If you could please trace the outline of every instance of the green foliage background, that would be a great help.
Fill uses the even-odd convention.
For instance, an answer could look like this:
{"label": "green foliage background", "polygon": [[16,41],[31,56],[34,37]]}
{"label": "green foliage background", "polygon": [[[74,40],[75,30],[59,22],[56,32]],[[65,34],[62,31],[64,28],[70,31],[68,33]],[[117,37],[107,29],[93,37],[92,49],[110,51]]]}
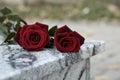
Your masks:
{"label": "green foliage background", "polygon": [[24,3],[23,5],[15,5],[5,4],[2,6],[7,6],[13,10],[15,12],[24,18],[31,19],[41,19],[54,20],[58,19],[56,20],[120,20],[120,0],[80,0],[79,2],[73,3],[61,3],[63,4],[59,3],[50,3],[46,2],[43,0],[39,0],[39,2],[31,4]]}
{"label": "green foliage background", "polygon": [[18,29],[21,25],[21,23],[26,24],[24,25],[28,24],[21,18],[17,15],[13,13],[12,12],[9,8],[5,7],[1,9],[0,10],[0,15],[1,13],[0,18],[0,35],[4,36],[5,38],[5,39],[2,44],[6,43],[9,44],[13,44],[14,42],[13,38],[15,35]]}

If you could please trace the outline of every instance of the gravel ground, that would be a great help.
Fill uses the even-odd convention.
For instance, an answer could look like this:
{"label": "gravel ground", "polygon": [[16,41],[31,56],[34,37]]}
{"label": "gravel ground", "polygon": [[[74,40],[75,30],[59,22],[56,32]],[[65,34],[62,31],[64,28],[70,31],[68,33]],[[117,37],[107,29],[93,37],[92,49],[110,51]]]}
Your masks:
{"label": "gravel ground", "polygon": [[[91,77],[92,79],[90,80],[120,80],[120,59],[119,61],[120,57],[120,36],[119,38],[120,32],[120,25],[119,23],[111,22],[113,23],[107,22],[79,22],[61,21],[63,22],[59,21],[43,21],[41,22],[46,23],[50,25],[51,26],[58,24],[58,26],[61,26],[66,24],[67,25],[72,29],[77,31],[86,38],[86,42],[88,40],[104,40],[106,43],[106,51],[102,53],[91,58]],[[33,20],[35,21],[33,22],[39,21],[37,20]],[[30,21],[31,24],[33,21]]]}
{"label": "gravel ground", "polygon": [[94,39],[101,39],[106,41],[106,51],[103,53],[92,58],[91,60],[91,64],[92,80],[120,80],[120,59],[119,61],[120,57],[120,36],[119,38],[120,32],[120,25],[110,24],[107,24],[103,25],[98,28],[92,28],[94,35],[89,38]]}

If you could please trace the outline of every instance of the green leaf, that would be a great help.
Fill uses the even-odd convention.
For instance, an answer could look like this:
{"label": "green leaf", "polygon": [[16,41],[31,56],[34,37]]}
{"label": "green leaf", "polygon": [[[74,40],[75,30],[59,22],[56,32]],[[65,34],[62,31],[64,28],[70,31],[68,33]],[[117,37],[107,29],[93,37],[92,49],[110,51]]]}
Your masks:
{"label": "green leaf", "polygon": [[20,20],[20,17],[17,15],[8,15],[7,18],[12,21],[16,21]]}
{"label": "green leaf", "polygon": [[10,40],[15,36],[15,32],[11,32],[4,41],[5,42],[9,41]]}
{"label": "green leaf", "polygon": [[0,34],[4,36],[7,36],[7,31],[8,27],[4,26],[6,25],[0,24]]}
{"label": "green leaf", "polygon": [[5,16],[1,16],[3,17],[0,17],[0,23],[3,23],[5,21],[6,17]]}
{"label": "green leaf", "polygon": [[20,21],[17,21],[17,23],[14,27],[14,29],[17,33],[18,28],[19,30],[20,25]]}
{"label": "green leaf", "polygon": [[11,31],[12,27],[13,24],[10,22],[6,22],[8,23],[4,24],[7,28],[8,35]]}
{"label": "green leaf", "polygon": [[10,44],[15,44],[16,42],[12,40],[8,40],[7,43]]}
{"label": "green leaf", "polygon": [[6,27],[11,27],[13,24],[10,22],[8,22],[4,24]]}
{"label": "green leaf", "polygon": [[20,18],[20,22],[25,23],[23,24],[27,25],[27,22],[24,20]]}
{"label": "green leaf", "polygon": [[53,27],[49,29],[48,34],[49,32],[49,36],[54,36],[54,34],[57,28],[57,26],[53,26]]}
{"label": "green leaf", "polygon": [[6,15],[12,13],[12,11],[6,7],[2,9],[0,11],[3,15]]}

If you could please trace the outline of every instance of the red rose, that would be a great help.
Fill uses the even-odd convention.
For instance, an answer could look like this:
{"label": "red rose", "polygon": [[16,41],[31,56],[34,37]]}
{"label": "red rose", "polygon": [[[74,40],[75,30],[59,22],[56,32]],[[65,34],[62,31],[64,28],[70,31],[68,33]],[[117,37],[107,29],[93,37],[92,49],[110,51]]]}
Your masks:
{"label": "red rose", "polygon": [[56,30],[54,38],[54,44],[59,51],[66,52],[78,52],[80,50],[80,46],[84,43],[84,39],[81,35],[74,31],[73,31],[70,29],[66,26],[66,25]]}
{"label": "red rose", "polygon": [[43,24],[39,23],[36,23],[32,25],[24,25],[24,26],[19,28],[17,33],[14,38],[15,41],[18,42],[19,46],[20,45],[25,49],[29,51],[38,51],[43,49],[50,40],[48,33],[48,25]]}

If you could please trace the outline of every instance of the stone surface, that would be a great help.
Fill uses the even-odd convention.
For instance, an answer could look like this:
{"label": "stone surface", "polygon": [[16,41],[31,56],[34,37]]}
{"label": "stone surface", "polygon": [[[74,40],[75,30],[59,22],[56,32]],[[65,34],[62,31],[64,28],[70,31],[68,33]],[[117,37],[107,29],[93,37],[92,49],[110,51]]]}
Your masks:
{"label": "stone surface", "polygon": [[89,77],[90,73],[89,74],[90,70],[89,72],[90,68],[89,70],[90,66],[90,63],[89,65],[90,61],[89,59],[85,60],[84,60],[80,62],[78,62],[73,65],[71,65],[65,68],[66,69],[59,70],[51,74],[46,76],[39,80],[90,80],[90,75]]}
{"label": "stone surface", "polygon": [[[90,71],[89,70],[90,67],[88,58],[92,57],[91,56],[101,52],[104,51],[104,41],[97,41],[93,40],[95,41],[90,41],[85,43],[81,46],[81,50],[77,53],[62,53],[55,49],[45,49],[41,51],[35,52],[28,52],[21,48],[20,46],[16,45],[12,45],[0,46],[0,80],[57,80],[88,80],[90,79],[89,74]],[[60,75],[61,77],[57,76]],[[83,73],[83,75],[80,74]],[[85,73],[84,71],[85,68]],[[89,79],[84,79],[87,78]],[[80,67],[82,68],[79,68]],[[55,76],[57,77],[54,77]],[[83,79],[80,79],[81,78]]]}

